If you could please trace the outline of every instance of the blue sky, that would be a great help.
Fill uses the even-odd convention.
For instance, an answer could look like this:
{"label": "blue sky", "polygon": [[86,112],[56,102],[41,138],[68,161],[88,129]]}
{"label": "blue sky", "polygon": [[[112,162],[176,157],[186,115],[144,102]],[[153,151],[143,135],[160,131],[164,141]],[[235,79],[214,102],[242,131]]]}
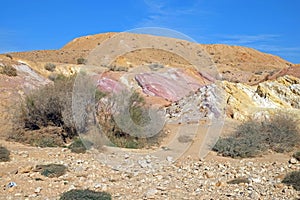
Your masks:
{"label": "blue sky", "polygon": [[278,55],[287,60],[294,63],[300,63],[300,1],[296,0],[211,0],[139,0],[118,1],[114,0],[105,1],[93,0],[7,0],[1,2],[0,23],[0,52],[23,51],[45,49],[58,49],[72,39],[80,36],[105,32],[119,32],[142,27],[159,27],[173,29],[187,35],[201,44],[220,43],[252,47],[261,51]]}

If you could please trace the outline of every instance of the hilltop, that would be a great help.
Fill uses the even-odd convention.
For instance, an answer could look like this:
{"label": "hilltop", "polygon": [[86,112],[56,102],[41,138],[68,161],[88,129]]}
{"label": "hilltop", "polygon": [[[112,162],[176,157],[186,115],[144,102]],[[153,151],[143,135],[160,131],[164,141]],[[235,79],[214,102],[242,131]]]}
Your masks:
{"label": "hilltop", "polygon": [[[285,74],[287,69],[297,66],[277,56],[260,52],[254,49],[245,47],[225,45],[221,44],[203,45],[199,44],[199,49],[206,51],[216,65],[224,80],[227,80],[231,82],[237,82],[251,84],[256,84],[264,80],[273,79],[279,75]],[[58,50],[44,50],[28,52],[23,52],[11,53],[11,55],[17,58],[38,62],[52,62],[66,64],[77,64],[77,58],[87,58],[90,52],[104,41],[112,37],[118,33],[105,33],[80,37],[74,39]],[[116,62],[120,65],[127,65],[126,61],[134,65],[138,65],[144,62],[156,62],[173,66],[180,65],[190,65],[185,59],[173,54],[169,52],[163,52],[158,49],[142,49],[141,51],[131,52],[127,55],[122,55]],[[137,37],[138,35],[130,33],[124,33],[128,37]],[[165,37],[156,37],[154,38],[161,40],[162,45],[165,41]],[[142,40],[143,36],[138,38]],[[175,42],[178,39],[174,39]]]}

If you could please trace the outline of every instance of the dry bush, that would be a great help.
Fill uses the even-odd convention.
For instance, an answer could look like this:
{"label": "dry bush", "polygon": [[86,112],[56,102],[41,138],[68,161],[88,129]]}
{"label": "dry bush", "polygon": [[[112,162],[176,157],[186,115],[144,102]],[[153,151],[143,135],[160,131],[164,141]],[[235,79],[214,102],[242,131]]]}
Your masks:
{"label": "dry bush", "polygon": [[291,115],[284,113],[280,114],[277,114],[264,124],[262,126],[262,132],[267,134],[265,144],[273,151],[282,153],[285,152],[290,152],[295,149],[296,146],[299,145],[300,141],[300,132],[298,127],[298,123],[299,123],[296,119],[296,118]]}
{"label": "dry bush", "polygon": [[299,129],[297,126],[297,122],[294,117],[287,114],[276,114],[268,120],[263,122],[257,121],[248,121],[237,127],[234,133],[230,136],[226,138],[220,138],[216,144],[212,149],[224,156],[227,156],[235,158],[238,157],[244,158],[245,157],[254,157],[260,155],[269,149],[281,153],[285,152],[289,152],[299,145],[300,139],[300,134]]}
{"label": "dry bush", "polygon": [[81,57],[77,59],[77,64],[86,64],[87,62],[87,60],[85,58]]}
{"label": "dry bush", "polygon": [[44,67],[47,71],[53,72],[56,68],[56,65],[52,63],[46,63]]}
{"label": "dry bush", "polygon": [[[47,138],[37,136],[35,140],[30,140],[31,136],[35,133],[46,136],[47,127],[57,127],[63,130],[48,131],[58,138],[65,141],[68,138],[72,139],[77,133],[73,119],[72,112],[72,95],[73,85],[75,77],[63,77],[65,78],[55,79],[54,84],[50,84],[38,89],[27,95],[21,107],[21,111],[17,115],[14,129],[15,131],[10,135],[9,139],[17,140],[19,142],[23,142],[31,144],[33,141],[35,145],[42,146],[49,144],[49,146],[58,146],[53,143],[56,139],[51,136]],[[38,141],[39,138],[44,141]]]}

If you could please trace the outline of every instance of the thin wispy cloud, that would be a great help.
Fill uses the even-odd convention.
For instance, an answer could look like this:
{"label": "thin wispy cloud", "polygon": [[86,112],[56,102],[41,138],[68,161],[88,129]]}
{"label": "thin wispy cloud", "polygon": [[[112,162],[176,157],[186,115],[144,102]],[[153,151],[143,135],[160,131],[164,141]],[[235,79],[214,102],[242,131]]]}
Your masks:
{"label": "thin wispy cloud", "polygon": [[270,53],[278,55],[286,58],[287,59],[294,57],[299,57],[300,53],[300,47],[291,47],[283,46],[268,44],[263,44],[261,45],[257,45],[252,47],[255,48],[261,51]]}
{"label": "thin wispy cloud", "polygon": [[291,52],[295,51],[300,52],[300,47],[284,47],[273,45],[257,45],[257,46],[258,49],[262,49],[266,51],[279,52]]}
{"label": "thin wispy cloud", "polygon": [[176,6],[174,1],[168,0],[163,1],[161,0],[144,0],[145,6],[146,4],[146,9],[148,14],[146,18],[142,19],[138,24],[138,26],[152,26],[173,27],[177,27],[175,26],[181,25],[182,27],[181,20],[186,17],[205,15],[209,14],[209,12],[204,10],[201,10],[199,5],[199,1],[196,1],[186,2],[184,7],[182,6]]}
{"label": "thin wispy cloud", "polygon": [[280,35],[270,34],[259,34],[257,35],[230,35],[216,36],[219,38],[219,42],[221,43],[230,44],[241,44],[241,45],[258,43],[267,42],[272,42],[276,41],[276,39],[280,38]]}
{"label": "thin wispy cloud", "polygon": [[275,54],[281,56],[285,56],[286,58],[295,56],[300,55],[300,47],[278,45],[281,44],[282,39],[280,35],[274,34],[259,34],[255,35],[217,35],[216,38],[216,43],[227,44],[232,45],[245,46],[249,47],[254,48],[261,51]]}

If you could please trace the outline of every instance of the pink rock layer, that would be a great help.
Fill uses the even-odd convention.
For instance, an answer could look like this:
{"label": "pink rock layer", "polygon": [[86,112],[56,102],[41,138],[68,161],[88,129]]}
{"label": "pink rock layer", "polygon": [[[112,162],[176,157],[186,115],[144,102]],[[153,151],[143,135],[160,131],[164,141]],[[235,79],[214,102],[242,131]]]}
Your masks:
{"label": "pink rock layer", "polygon": [[[163,73],[159,73],[155,72],[138,74],[134,77],[138,83],[143,89],[143,93],[153,96],[158,96],[166,99],[173,102],[177,101],[187,95],[191,92],[197,90],[204,85],[205,85],[205,81],[200,81],[190,76],[183,71],[178,69],[171,69]],[[204,78],[199,75],[198,79],[199,78]]]}

